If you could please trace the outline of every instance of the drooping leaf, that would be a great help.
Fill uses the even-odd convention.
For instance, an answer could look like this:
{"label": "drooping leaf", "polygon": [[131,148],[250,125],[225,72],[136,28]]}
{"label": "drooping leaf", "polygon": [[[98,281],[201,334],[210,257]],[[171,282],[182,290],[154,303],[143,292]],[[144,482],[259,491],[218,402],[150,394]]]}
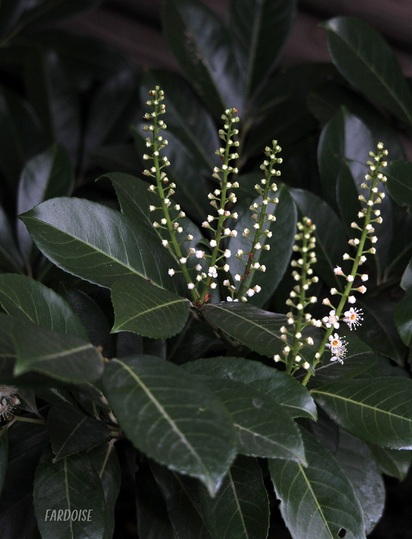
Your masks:
{"label": "drooping leaf", "polygon": [[[183,70],[203,100],[208,103],[215,116],[219,117],[226,108],[235,107],[242,111],[243,105],[243,97],[241,84],[242,76],[235,58],[230,35],[225,27],[216,15],[203,4],[197,0],[166,0],[163,4],[162,19],[164,33],[170,47]],[[186,36],[183,41],[180,36]]]}
{"label": "drooping leaf", "polygon": [[64,333],[82,338],[87,340],[87,334],[79,319],[63,298],[51,289],[37,281],[22,275],[8,274],[4,274],[0,276],[0,304],[7,313],[22,320],[27,320],[35,324],[51,330]]}
{"label": "drooping leaf", "polygon": [[[282,186],[277,194],[280,203],[276,204],[271,203],[265,206],[265,212],[276,215],[276,221],[269,223],[268,229],[272,234],[270,238],[264,236],[260,239],[261,249],[255,252],[253,260],[268,268],[265,272],[257,271],[253,272],[253,276],[247,277],[248,286],[253,286],[257,284],[261,287],[261,291],[250,300],[254,304],[261,306],[272,296],[283,276],[290,261],[296,228],[297,214],[295,204],[286,189]],[[245,267],[245,259],[240,259],[234,256],[239,249],[244,250],[246,259],[251,248],[250,239],[242,236],[245,227],[252,231],[255,222],[252,218],[252,213],[248,208],[236,223],[237,236],[230,238],[228,246],[233,255],[230,259],[230,272],[233,276],[237,274],[243,275]],[[251,203],[261,203],[263,198],[259,197]],[[271,250],[265,250],[263,245],[269,245]],[[276,264],[272,264],[274,255],[276,259]]]}
{"label": "drooping leaf", "polygon": [[[89,457],[85,452],[70,456],[53,463],[51,453],[45,452],[37,468],[34,483],[33,499],[37,523],[42,537],[46,539],[60,537],[104,537],[106,522],[106,510],[104,494],[100,478],[91,464]],[[62,515],[68,515],[67,519],[57,519],[59,509],[63,511]]]}
{"label": "drooping leaf", "polygon": [[391,49],[377,31],[364,21],[350,17],[337,17],[328,21],[323,25],[328,33],[328,45],[332,59],[336,67],[349,82],[370,99],[387,110],[400,120],[412,125],[412,95],[398,62]]}
{"label": "drooping leaf", "polygon": [[318,387],[312,390],[312,395],[318,403],[330,417],[344,429],[370,443],[393,449],[412,449],[412,382],[408,379],[396,377],[383,377],[381,378],[358,379],[346,381],[340,381]]}
{"label": "drooping leaf", "polygon": [[318,539],[334,539],[340,537],[347,539],[366,539],[362,508],[351,483],[336,461],[332,454],[313,437],[302,429],[303,436],[308,463],[307,467],[290,461],[283,461],[275,459],[269,461],[269,470],[276,493],[281,502],[280,509],[285,523],[293,538],[314,537]]}
{"label": "drooping leaf", "polygon": [[248,304],[242,303],[224,302],[217,304],[206,304],[202,309],[203,316],[212,325],[249,348],[265,356],[272,357],[277,353],[281,352],[284,346],[283,342],[280,338],[280,328],[286,323],[286,316],[269,312]]}
{"label": "drooping leaf", "polygon": [[115,518],[114,514],[115,506],[120,489],[121,479],[121,471],[119,461],[117,457],[116,451],[112,443],[107,443],[88,452],[89,459],[93,467],[97,473],[101,481],[104,493],[105,503],[105,514],[106,518],[104,539],[112,539],[115,525]]}
{"label": "drooping leaf", "polygon": [[65,197],[46,201],[21,217],[39,248],[49,259],[62,269],[82,278],[106,287],[111,287],[115,280],[123,276],[136,274],[159,285],[176,291],[176,279],[171,280],[167,273],[167,269],[175,266],[174,261],[160,243],[133,225],[127,217],[116,211],[88,200]]}
{"label": "drooping leaf", "polygon": [[308,417],[316,420],[317,415],[316,406],[307,389],[300,384],[296,379],[272,367],[267,366],[259,362],[250,360],[240,357],[232,357],[227,356],[221,357],[200,359],[186,363],[183,367],[191,373],[216,379],[229,380],[242,383],[272,398],[285,409],[293,417]]}
{"label": "drooping leaf", "polygon": [[237,449],[239,454],[255,457],[278,458],[296,461],[305,464],[304,449],[297,425],[282,405],[278,404],[275,399],[260,391],[256,386],[252,386],[226,379],[215,379],[208,377],[202,379],[203,383],[215,393],[223,403],[230,414],[237,432]]}
{"label": "drooping leaf", "polygon": [[25,81],[28,98],[39,116],[42,120],[49,142],[58,142],[67,150],[73,164],[75,164],[79,149],[80,139],[80,111],[78,97],[69,75],[55,51],[44,51],[34,48],[27,59],[25,67]]}
{"label": "drooping leaf", "polygon": [[250,97],[262,84],[268,77],[276,65],[282,52],[294,19],[296,10],[296,1],[284,0],[275,3],[270,0],[256,1],[256,0],[244,3],[233,0],[230,3],[230,29],[234,36],[235,42],[235,51],[245,83],[244,93],[246,98]]}
{"label": "drooping leaf", "polygon": [[181,368],[152,356],[139,356],[125,360],[115,359],[108,364],[103,379],[103,385],[109,401],[122,427],[133,444],[151,458],[173,470],[196,477],[204,483],[211,495],[215,494],[234,457],[235,452],[234,427],[228,413],[218,399],[204,386]]}
{"label": "drooping leaf", "polygon": [[51,447],[54,454],[53,463],[63,458],[80,452],[89,450],[109,440],[109,431],[105,423],[85,414],[77,408],[67,403],[56,403],[51,406],[48,416],[47,422],[50,435]]}
{"label": "drooping leaf", "polygon": [[[20,214],[30,210],[35,206],[47,199],[59,196],[65,196],[70,194],[73,186],[74,176],[68,155],[65,149],[57,144],[54,144],[44,152],[34,157],[25,165],[20,178],[18,190],[17,211]],[[30,252],[32,248],[32,241],[28,233],[26,228],[21,221],[18,221],[18,226],[17,228],[20,249],[28,263],[30,259]]]}
{"label": "drooping leaf", "polygon": [[189,315],[190,305],[189,300],[153,285],[138,276],[129,276],[116,281],[112,288],[112,299],[115,315],[115,321],[112,332],[131,331],[143,336],[154,338],[168,338],[173,336],[183,329]]}
{"label": "drooping leaf", "polygon": [[268,533],[269,519],[269,509],[267,492],[263,480],[261,470],[257,461],[251,458],[239,457],[232,466],[215,498],[211,498],[203,488],[200,492],[200,497],[204,518],[212,539],[266,539]]}
{"label": "drooping leaf", "polygon": [[3,488],[4,483],[6,475],[8,462],[8,430],[5,426],[0,429],[0,495]]}
{"label": "drooping leaf", "polygon": [[204,523],[204,516],[200,503],[198,492],[198,482],[189,477],[181,475],[151,461],[150,467],[164,500],[170,520],[178,537],[195,537],[199,539],[212,539]]}

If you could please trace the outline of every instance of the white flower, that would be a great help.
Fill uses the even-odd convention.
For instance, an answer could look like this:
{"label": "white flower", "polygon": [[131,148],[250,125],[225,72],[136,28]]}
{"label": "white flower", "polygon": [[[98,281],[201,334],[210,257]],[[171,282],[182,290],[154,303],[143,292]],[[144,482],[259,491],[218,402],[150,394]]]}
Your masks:
{"label": "white flower", "polygon": [[196,250],[195,253],[196,258],[201,259],[204,257],[205,253],[203,250]]}
{"label": "white flower", "polygon": [[338,361],[343,364],[343,359],[346,355],[347,347],[346,342],[342,339],[341,339],[337,333],[335,333],[329,337],[329,342],[325,345],[330,349],[332,356],[330,361]]}
{"label": "white flower", "polygon": [[355,308],[351,307],[348,311],[345,311],[344,316],[344,322],[349,326],[350,330],[355,329],[356,329],[357,326],[361,325],[363,318],[363,311],[360,309]]}
{"label": "white flower", "polygon": [[329,316],[325,316],[322,320],[326,327],[329,328],[333,327],[338,330],[339,326],[340,326],[338,317],[337,317],[334,309],[329,312]]}
{"label": "white flower", "polygon": [[170,268],[168,271],[168,275],[171,276],[175,275],[176,272],[175,271],[173,268]]}
{"label": "white flower", "polygon": [[336,266],[334,269],[334,274],[337,275],[343,275],[343,272],[341,267],[340,266]]}
{"label": "white flower", "polygon": [[0,419],[6,419],[12,414],[15,407],[20,404],[20,400],[16,396],[17,388],[10,386],[0,385]]}

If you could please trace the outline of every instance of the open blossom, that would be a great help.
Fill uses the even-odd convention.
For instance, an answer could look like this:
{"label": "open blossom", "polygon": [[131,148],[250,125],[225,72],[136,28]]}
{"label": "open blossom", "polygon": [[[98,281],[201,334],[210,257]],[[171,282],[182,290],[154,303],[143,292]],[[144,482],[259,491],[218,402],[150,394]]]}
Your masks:
{"label": "open blossom", "polygon": [[363,311],[360,309],[355,308],[351,307],[349,310],[344,313],[344,322],[348,324],[350,330],[354,329],[362,323],[363,319]]}
{"label": "open blossom", "polygon": [[16,396],[17,388],[10,386],[0,385],[0,419],[6,419],[12,414],[15,407],[20,404],[20,400]]}
{"label": "open blossom", "polygon": [[337,317],[334,309],[329,312],[329,316],[325,316],[322,320],[326,327],[329,328],[333,327],[338,330],[339,326],[340,326],[338,317]]}
{"label": "open blossom", "polygon": [[330,361],[338,361],[343,364],[343,360],[346,355],[347,350],[347,346],[345,341],[338,336],[337,332],[329,337],[329,341],[326,345],[330,350],[332,355]]}

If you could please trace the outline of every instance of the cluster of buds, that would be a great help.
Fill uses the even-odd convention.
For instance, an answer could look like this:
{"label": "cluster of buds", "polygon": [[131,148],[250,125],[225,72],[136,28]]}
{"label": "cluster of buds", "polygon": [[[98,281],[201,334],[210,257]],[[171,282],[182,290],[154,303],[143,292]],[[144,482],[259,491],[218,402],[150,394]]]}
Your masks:
{"label": "cluster of buds", "polygon": [[312,266],[316,263],[315,249],[316,245],[315,233],[315,224],[305,216],[297,225],[298,230],[295,236],[295,244],[293,248],[296,255],[291,262],[293,268],[292,277],[296,283],[291,291],[285,304],[291,309],[287,314],[287,326],[283,326],[280,330],[282,339],[285,343],[282,354],[273,356],[276,362],[283,361],[286,365],[287,372],[292,374],[301,367],[308,370],[311,366],[307,361],[303,361],[299,351],[306,345],[314,345],[312,336],[304,337],[304,330],[309,326],[316,325],[316,322],[308,311],[309,307],[318,301],[316,297],[308,294],[310,286],[318,282],[318,277],[314,275]]}
{"label": "cluster of buds", "polygon": [[[339,265],[334,268],[334,275],[344,278],[345,284],[341,291],[334,287],[330,291],[331,297],[336,296],[340,299],[334,303],[328,296],[323,300],[323,304],[331,308],[328,315],[313,323],[319,327],[326,329],[324,338],[314,358],[313,369],[320,362],[325,348],[328,348],[331,354],[330,361],[342,363],[347,353],[347,344],[344,337],[340,337],[336,330],[340,328],[341,322],[345,323],[351,330],[355,330],[363,323],[363,310],[353,306],[357,300],[354,293],[366,294],[367,288],[365,284],[368,280],[368,274],[359,270],[366,261],[368,255],[377,254],[374,246],[378,240],[375,234],[375,225],[382,223],[381,213],[377,206],[381,204],[386,194],[381,190],[380,184],[384,184],[387,180],[382,171],[387,165],[386,158],[388,153],[381,142],[377,144],[377,153],[369,152],[370,159],[367,163],[369,169],[361,186],[366,194],[360,194],[358,198],[362,206],[358,216],[361,224],[354,221],[351,225],[352,229],[359,231],[359,237],[352,238],[347,243],[357,251],[353,254],[347,253],[343,255],[344,264],[351,261],[351,271],[345,272]],[[306,384],[312,374],[308,373],[303,383]]]}
{"label": "cluster of buds", "polygon": [[17,390],[15,387],[3,385],[0,385],[0,419],[6,420],[12,415],[15,408],[17,406],[20,404],[20,400],[16,397]]}
{"label": "cluster of buds", "polygon": [[272,178],[280,176],[280,171],[275,167],[282,163],[282,158],[277,155],[281,152],[281,148],[276,141],[272,141],[272,147],[268,146],[265,149],[265,159],[259,168],[264,172],[264,177],[254,186],[258,196],[249,208],[252,213],[253,229],[244,228],[242,235],[248,244],[247,248],[237,250],[236,257],[244,262],[244,270],[242,274],[238,273],[234,275],[235,284],[228,285],[230,296],[226,299],[230,300],[234,297],[244,302],[260,290],[260,285],[251,286],[252,279],[255,271],[266,272],[266,265],[260,262],[261,253],[270,250],[270,245],[269,241],[272,236],[271,224],[276,221],[276,217],[270,209],[272,204],[278,204],[279,200],[275,195],[278,189],[277,185]]}

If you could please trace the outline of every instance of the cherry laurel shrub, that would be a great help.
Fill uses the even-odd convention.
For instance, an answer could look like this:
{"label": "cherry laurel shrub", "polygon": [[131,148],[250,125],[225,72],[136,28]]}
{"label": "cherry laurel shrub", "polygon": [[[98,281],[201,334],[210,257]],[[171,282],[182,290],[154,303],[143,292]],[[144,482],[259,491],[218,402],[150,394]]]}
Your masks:
{"label": "cherry laurel shrub", "polygon": [[[12,71],[14,87],[0,87],[0,112],[4,128],[0,156],[2,206],[0,210],[0,535],[5,537],[80,538],[137,536],[141,539],[265,539],[281,533],[297,539],[366,538],[381,519],[385,503],[384,475],[404,479],[412,461],[412,383],[410,377],[412,326],[411,168],[396,132],[408,139],[412,125],[412,93],[389,47],[374,30],[360,20],[340,16],[324,24],[333,65],[310,65],[277,72],[277,64],[294,19],[296,4],[292,0],[231,1],[226,25],[197,0],[163,0],[163,31],[187,79],[161,69],[148,72],[138,82],[119,57],[89,42],[42,30],[46,21],[62,15],[41,1],[25,13],[21,2],[0,7],[8,59],[0,56],[2,80]],[[61,1],[69,12],[98,1]],[[2,204],[7,195],[20,214]],[[88,110],[82,131],[79,110]],[[133,118],[132,136],[123,136]],[[137,108],[130,96],[142,95]],[[18,76],[24,58],[24,76]],[[142,163],[135,161],[136,146]]]}

